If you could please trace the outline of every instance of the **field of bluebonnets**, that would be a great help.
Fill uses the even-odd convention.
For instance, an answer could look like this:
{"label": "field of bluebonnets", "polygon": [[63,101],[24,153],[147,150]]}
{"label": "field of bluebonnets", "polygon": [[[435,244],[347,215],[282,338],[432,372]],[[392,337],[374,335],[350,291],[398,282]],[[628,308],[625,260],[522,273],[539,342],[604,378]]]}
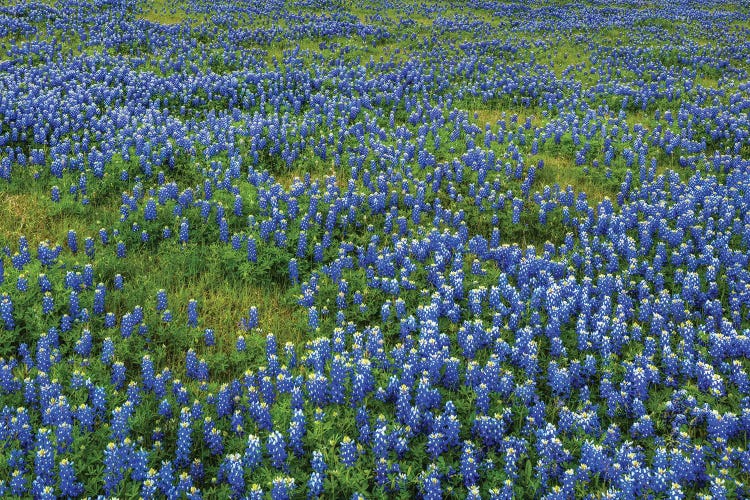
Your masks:
{"label": "field of bluebonnets", "polygon": [[267,0],[3,2],[0,19],[0,497],[240,498],[663,498],[750,497],[750,6],[747,2],[614,0],[567,3],[556,1]]}

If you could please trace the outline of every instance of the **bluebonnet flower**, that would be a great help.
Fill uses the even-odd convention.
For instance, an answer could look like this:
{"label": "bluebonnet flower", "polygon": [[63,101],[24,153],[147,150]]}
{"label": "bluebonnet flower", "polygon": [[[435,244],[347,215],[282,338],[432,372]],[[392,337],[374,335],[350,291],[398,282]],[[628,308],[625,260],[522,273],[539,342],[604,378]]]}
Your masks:
{"label": "bluebonnet flower", "polygon": [[477,413],[482,414],[487,414],[489,411],[490,398],[489,397],[489,390],[486,384],[482,383],[476,388],[476,401],[475,405],[477,410]]}
{"label": "bluebonnet flower", "polygon": [[67,237],[68,246],[70,249],[74,254],[78,252],[78,243],[77,236],[75,231],[71,229],[72,230],[68,230]]}
{"label": "bluebonnet flower", "polygon": [[286,463],[287,456],[286,445],[283,435],[279,431],[274,431],[269,435],[266,446],[273,466],[278,469],[282,470],[286,470],[288,467]]}
{"label": "bluebonnet flower", "polygon": [[210,417],[205,417],[203,425],[203,438],[211,453],[214,456],[223,454],[224,449],[224,445],[221,431],[216,427],[213,421]]}
{"label": "bluebonnet flower", "polygon": [[325,474],[317,471],[313,471],[310,476],[307,482],[307,491],[308,489],[307,498],[310,499],[319,498],[323,494],[324,486]]}
{"label": "bluebonnet flower", "polygon": [[311,306],[308,310],[308,327],[314,331],[318,329],[319,325],[319,316],[317,308],[315,306]]}
{"label": "bluebonnet flower", "polygon": [[108,494],[112,494],[117,488],[124,478],[123,469],[125,464],[123,462],[119,448],[115,442],[109,442],[106,447],[104,454],[104,491]]}
{"label": "bluebonnet flower", "polygon": [[25,471],[20,469],[14,469],[11,474],[10,485],[10,491],[12,495],[19,496],[23,496],[27,491],[27,481],[25,475]]}
{"label": "bluebonnet flower", "polygon": [[105,311],[106,289],[103,283],[99,283],[96,288],[94,292],[93,305],[93,310],[94,314],[98,315],[102,315]]}
{"label": "bluebonnet flower", "polygon": [[434,465],[431,465],[429,469],[421,474],[421,489],[426,500],[435,500],[443,498],[443,492],[441,480],[439,473]]}
{"label": "bluebonnet flower", "polygon": [[271,496],[272,500],[288,500],[291,498],[291,494],[295,486],[295,480],[291,477],[277,477],[272,481]]}
{"label": "bluebonnet flower", "polygon": [[225,243],[229,241],[229,226],[226,218],[222,218],[219,222],[219,240]]}
{"label": "bluebonnet flower", "polygon": [[311,464],[312,470],[321,474],[324,474],[328,467],[324,460],[323,454],[319,450],[315,450],[312,454]]}
{"label": "bluebonnet flower", "polygon": [[[48,276],[44,273],[40,273],[37,280],[41,293],[51,292],[53,288]],[[0,264],[0,268],[2,268],[2,264]]]}
{"label": "bluebonnet flower", "polygon": [[439,432],[433,432],[428,435],[427,450],[432,460],[436,460],[445,450],[446,446],[445,445],[444,435]]}
{"label": "bluebonnet flower", "polygon": [[215,345],[215,341],[214,330],[210,328],[206,328],[204,331],[204,344],[207,346],[213,346]]}
{"label": "bluebonnet flower", "polygon": [[250,237],[247,241],[247,260],[254,263],[257,262],[257,250],[256,243],[254,238]]}
{"label": "bluebonnet flower", "polygon": [[358,456],[357,443],[347,436],[346,435],[340,443],[340,450],[339,454],[341,462],[347,467],[353,466],[357,460]]}
{"label": "bluebonnet flower", "polygon": [[240,335],[241,336],[238,336],[235,344],[235,348],[237,352],[244,352],[246,349],[246,342],[244,336]]}
{"label": "bluebonnet flower", "polygon": [[159,405],[158,414],[168,419],[172,418],[172,410],[171,405],[167,399],[163,399]]}
{"label": "bluebonnet flower", "polygon": [[16,286],[17,290],[21,292],[25,292],[28,291],[28,280],[24,274],[20,274],[17,279],[17,283]]}
{"label": "bluebonnet flower", "polygon": [[162,311],[168,309],[167,292],[163,289],[157,290],[156,299],[156,311]]}
{"label": "bluebonnet flower", "polygon": [[156,201],[152,198],[149,198],[146,203],[144,210],[144,220],[148,221],[152,221],[156,219],[157,215]]}
{"label": "bluebonnet flower", "polygon": [[289,429],[289,446],[297,457],[301,457],[304,454],[302,438],[306,435],[307,431],[306,426],[306,419],[302,410],[300,408],[293,411],[292,420]]}
{"label": "bluebonnet flower", "polygon": [[161,467],[160,467],[156,477],[156,483],[158,488],[162,493],[166,495],[172,490],[174,482],[174,470],[173,465],[171,461],[162,461]]}
{"label": "bluebonnet flower", "polygon": [[148,468],[149,458],[149,453],[142,449],[136,451],[133,443],[129,439],[125,439],[125,444],[127,451],[128,459],[127,463],[131,471],[130,478],[135,481],[144,481],[148,476],[149,466]]}
{"label": "bluebonnet flower", "polygon": [[109,242],[109,235],[105,228],[100,228],[98,232],[101,243],[106,246]]}
{"label": "bluebonnet flower", "polygon": [[183,218],[180,224],[179,229],[179,242],[183,244],[187,244],[189,239],[189,225],[188,220]]}
{"label": "bluebonnet flower", "polygon": [[126,369],[125,365],[121,362],[117,361],[112,364],[111,382],[114,387],[118,389],[122,388],[125,381],[126,373]]}
{"label": "bluebonnet flower", "polygon": [[41,428],[37,434],[37,442],[35,446],[34,463],[34,470],[37,480],[42,487],[51,485],[54,481],[53,475],[54,473],[54,454],[49,437],[49,429]]}
{"label": "bluebonnet flower", "polygon": [[197,327],[198,323],[197,301],[195,299],[191,299],[188,303],[188,308],[187,312],[188,316],[188,326],[193,327]]}
{"label": "bluebonnet flower", "polygon": [[180,411],[180,420],[177,426],[177,436],[175,454],[175,464],[179,467],[186,467],[190,462],[190,455],[192,447],[192,432],[190,411],[186,408],[182,408]]}
{"label": "bluebonnet flower", "polygon": [[218,419],[232,414],[234,405],[234,393],[228,384],[224,383],[219,389],[218,395],[215,399],[215,403]]}
{"label": "bluebonnet flower", "polygon": [[91,237],[86,237],[84,240],[84,247],[85,255],[90,259],[94,259],[95,255],[95,240]]}
{"label": "bluebonnet flower", "polygon": [[317,406],[324,406],[327,400],[328,381],[324,375],[313,372],[308,377],[306,384],[307,394],[310,401]]}
{"label": "bluebonnet flower", "polygon": [[220,475],[224,477],[226,482],[229,484],[233,498],[241,498],[245,492],[245,487],[244,470],[242,466],[241,456],[238,454],[229,454],[222,463],[220,469]]}
{"label": "bluebonnet flower", "polygon": [[3,294],[0,298],[0,318],[3,321],[5,330],[13,330],[15,327],[15,321],[13,316],[14,310],[13,304],[11,298],[7,294]]}
{"label": "bluebonnet flower", "polygon": [[262,500],[266,498],[262,489],[259,484],[252,484],[249,489],[247,496],[248,500]]}
{"label": "bluebonnet flower", "polygon": [[246,447],[243,457],[243,466],[250,469],[252,471],[260,465],[262,460],[262,452],[260,440],[255,434],[248,435]]}
{"label": "bluebonnet flower", "polygon": [[199,458],[195,458],[190,465],[190,469],[189,473],[192,478],[196,481],[202,481],[205,474],[203,464]]}
{"label": "bluebonnet flower", "polygon": [[[69,421],[64,421],[59,423],[55,429],[55,435],[57,443],[57,453],[61,454],[69,451],[73,441],[73,427]],[[64,413],[69,415],[70,411],[66,408]],[[60,408],[67,403],[64,403],[54,408]],[[59,421],[66,417],[58,417]],[[63,411],[57,410],[61,413]]]}
{"label": "bluebonnet flower", "polygon": [[51,314],[54,309],[54,298],[50,292],[46,292],[42,298],[42,313],[46,315]]}
{"label": "bluebonnet flower", "polygon": [[58,472],[60,484],[60,492],[62,496],[69,497],[78,497],[83,493],[84,487],[82,483],[77,480],[74,467],[74,463],[64,457],[59,464],[59,470]]}
{"label": "bluebonnet flower", "polygon": [[465,441],[464,444],[460,464],[460,471],[462,475],[464,484],[468,488],[474,486],[479,478],[475,447],[470,441]]}

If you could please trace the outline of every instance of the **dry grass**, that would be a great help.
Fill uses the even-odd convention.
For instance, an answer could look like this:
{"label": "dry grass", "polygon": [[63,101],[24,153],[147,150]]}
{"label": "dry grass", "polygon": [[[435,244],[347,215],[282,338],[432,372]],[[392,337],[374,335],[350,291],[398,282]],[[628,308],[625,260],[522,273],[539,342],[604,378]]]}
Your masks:
{"label": "dry grass", "polygon": [[714,89],[718,88],[718,78],[706,76],[700,76],[695,79],[694,82],[695,85],[700,85],[706,88],[710,88]]}
{"label": "dry grass", "polygon": [[[350,178],[350,172],[348,168],[341,167],[336,168],[331,158],[327,169],[319,158],[310,159],[307,157],[303,157],[296,162],[291,169],[280,172],[272,173],[274,180],[288,190],[297,180],[302,180],[308,170],[309,171],[311,180],[313,181],[325,182],[325,179],[332,176],[336,178],[336,182],[339,188],[344,188],[347,184]],[[308,166],[307,171],[304,166]],[[312,168],[308,167],[312,164]]]}
{"label": "dry grass", "polygon": [[632,132],[635,125],[642,125],[646,130],[650,129],[652,124],[654,120],[653,115],[653,111],[648,112],[646,111],[639,110],[637,111],[630,111],[626,113],[625,121]]}
{"label": "dry grass", "polygon": [[0,191],[0,245],[16,245],[19,237],[24,235],[33,246],[44,240],[62,244],[67,238],[68,230],[75,230],[82,250],[85,237],[96,236],[99,227],[111,227],[120,215],[113,206],[99,206],[96,210],[78,203],[70,203],[63,201],[54,204],[49,198],[49,194],[36,191],[24,193],[12,193]]}
{"label": "dry grass", "polygon": [[[153,288],[157,289],[164,288],[167,292],[171,306],[178,317],[186,313],[187,304],[192,298],[199,302],[199,320],[202,328],[214,328],[218,346],[227,351],[233,350],[236,337],[241,331],[241,319],[246,317],[251,307],[258,307],[259,323],[266,333],[274,333],[280,342],[303,340],[305,332],[296,327],[296,318],[304,312],[295,305],[289,303],[285,297],[285,289],[280,285],[271,282],[262,284],[251,284],[235,278],[225,271],[225,276],[217,275],[218,269],[211,265],[197,270],[190,267],[189,260],[181,263],[183,273],[151,273]],[[134,269],[134,279],[147,274],[147,268],[169,266],[169,262],[162,262],[158,259],[154,262],[140,264],[144,269]]]}
{"label": "dry grass", "polygon": [[[478,109],[468,110],[469,118],[482,128],[488,123],[494,130],[498,121],[504,118],[508,123],[514,114],[518,116],[517,121],[519,125],[523,125],[527,118],[531,118],[532,127],[540,126],[542,123],[536,111],[526,108],[511,108],[505,109],[479,108]],[[475,113],[477,117],[474,118]]]}
{"label": "dry grass", "polygon": [[[236,278],[226,269],[221,271],[211,263],[214,257],[205,254],[197,260],[193,258],[178,259],[182,255],[146,253],[138,257],[129,256],[125,261],[127,268],[119,269],[125,278],[128,293],[124,295],[113,294],[109,308],[118,316],[130,311],[138,303],[147,311],[153,310],[155,290],[163,289],[167,292],[169,307],[173,314],[175,324],[184,325],[187,317],[187,308],[190,300],[195,299],[198,304],[198,328],[192,329],[186,342],[176,339],[181,347],[172,344],[170,329],[165,327],[157,320],[154,333],[164,347],[165,362],[175,370],[183,366],[185,357],[184,349],[192,347],[201,355],[228,356],[235,352],[237,337],[242,334],[248,341],[248,345],[257,345],[269,333],[273,333],[281,346],[287,342],[299,343],[304,341],[307,335],[305,310],[288,299],[286,287],[272,282],[252,284]],[[247,331],[241,325],[242,318],[247,318],[251,307],[257,307],[260,328]],[[203,332],[205,328],[213,328],[216,346],[208,348],[204,345]]]}
{"label": "dry grass", "polygon": [[172,14],[150,13],[138,16],[141,20],[142,19],[149,21],[153,23],[165,25],[175,25],[179,24],[184,20],[184,16],[180,15]]}
{"label": "dry grass", "polygon": [[53,220],[35,194],[11,194],[0,191],[0,242],[8,243],[17,241],[20,236],[25,236],[34,241],[41,241],[46,239],[53,240],[57,239],[59,222]]}
{"label": "dry grass", "polygon": [[564,41],[560,43],[552,52],[551,62],[554,63],[553,70],[557,77],[560,78],[564,70],[569,66],[578,64],[584,61],[583,57],[585,53],[582,49],[581,45],[573,42]]}
{"label": "dry grass", "polygon": [[601,202],[606,197],[612,197],[612,193],[605,189],[600,184],[586,174],[569,159],[557,156],[542,156],[544,163],[544,167],[538,173],[537,181],[542,185],[553,185],[556,183],[564,190],[569,184],[576,193],[583,192],[585,193],[590,204],[595,205]]}
{"label": "dry grass", "polygon": [[147,3],[142,14],[137,17],[155,23],[166,25],[171,25],[178,24],[186,20],[190,20],[190,17],[181,8],[177,7],[176,2],[171,2],[167,0],[157,0]]}
{"label": "dry grass", "polygon": [[273,333],[281,344],[288,342],[298,343],[304,340],[305,332],[297,327],[297,319],[304,311],[286,304],[283,297],[283,290],[275,287],[245,287],[240,290],[234,287],[221,286],[200,290],[192,290],[193,296],[201,298],[201,322],[207,326],[215,329],[217,342],[220,348],[226,352],[233,350],[238,334],[253,335],[258,333],[241,332],[240,323],[241,319],[247,316],[250,308],[254,306],[258,308],[259,322],[263,329],[263,334]]}

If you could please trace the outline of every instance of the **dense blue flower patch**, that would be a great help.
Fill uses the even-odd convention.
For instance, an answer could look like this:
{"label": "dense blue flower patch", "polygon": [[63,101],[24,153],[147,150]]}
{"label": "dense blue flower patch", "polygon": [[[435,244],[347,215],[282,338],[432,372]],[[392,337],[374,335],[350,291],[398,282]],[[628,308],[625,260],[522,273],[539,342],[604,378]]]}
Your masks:
{"label": "dense blue flower patch", "polygon": [[17,3],[0,8],[0,431],[0,494],[4,497],[283,498],[576,498],[726,498],[750,496],[750,185],[750,8],[723,2],[411,2],[370,0],[347,6],[332,0],[245,2],[58,1]]}

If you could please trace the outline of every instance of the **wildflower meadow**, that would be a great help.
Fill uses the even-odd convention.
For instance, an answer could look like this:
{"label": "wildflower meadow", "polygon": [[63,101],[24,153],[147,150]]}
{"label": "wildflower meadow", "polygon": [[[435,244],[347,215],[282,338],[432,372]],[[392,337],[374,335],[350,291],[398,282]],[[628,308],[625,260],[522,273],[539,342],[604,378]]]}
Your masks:
{"label": "wildflower meadow", "polygon": [[0,2],[0,498],[401,499],[750,498],[750,3],[746,0],[42,0]]}

